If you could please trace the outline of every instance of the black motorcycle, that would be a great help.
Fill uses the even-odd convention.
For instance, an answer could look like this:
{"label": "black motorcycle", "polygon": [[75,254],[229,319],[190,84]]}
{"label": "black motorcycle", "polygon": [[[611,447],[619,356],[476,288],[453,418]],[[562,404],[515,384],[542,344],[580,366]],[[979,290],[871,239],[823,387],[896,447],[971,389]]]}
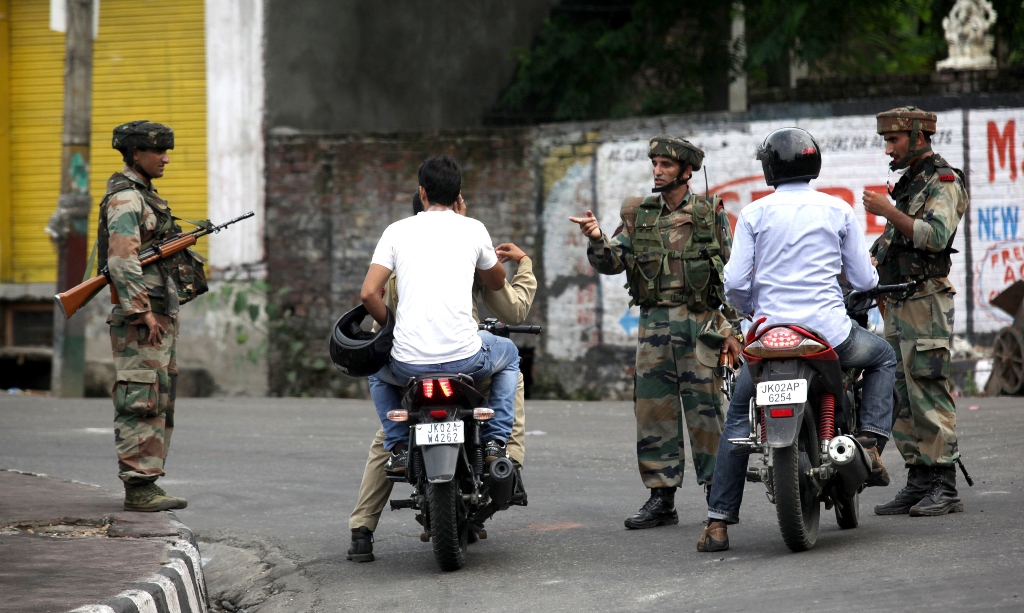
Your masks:
{"label": "black motorcycle", "polygon": [[[487,399],[475,389],[472,378],[463,374],[436,373],[417,376],[411,380],[403,399],[403,409],[389,412],[388,419],[410,425],[409,460],[405,476],[389,476],[389,480],[412,483],[414,489],[409,499],[390,501],[391,510],[409,508],[421,511],[416,518],[423,526],[422,541],[433,543],[434,556],[443,571],[462,569],[465,563],[468,544],[488,537],[483,523],[496,513],[515,505],[527,506],[527,497],[519,471],[511,459],[499,458],[485,466],[484,449],[479,434],[481,423],[494,417],[494,411],[486,407]],[[506,338],[511,333],[540,334],[541,326],[510,326],[488,318],[478,328]]]}
{"label": "black motorcycle", "polygon": [[[758,330],[763,318],[749,330],[743,353],[756,387],[756,395],[749,404],[750,433],[747,438],[729,439],[734,445],[746,446],[734,452],[759,454],[761,466],[748,467],[747,480],[765,484],[769,501],[776,505],[777,518],[784,542],[791,551],[808,551],[816,544],[821,504],[835,509],[836,521],[841,529],[855,529],[859,523],[859,495],[872,471],[872,463],[861,442],[855,437],[863,384],[858,369],[841,370],[837,354],[822,335],[801,324],[777,324]],[[846,298],[847,314],[859,325],[866,325],[866,314],[874,305],[874,299],[885,294],[906,294],[914,283],[877,286],[866,292],[851,292]]]}

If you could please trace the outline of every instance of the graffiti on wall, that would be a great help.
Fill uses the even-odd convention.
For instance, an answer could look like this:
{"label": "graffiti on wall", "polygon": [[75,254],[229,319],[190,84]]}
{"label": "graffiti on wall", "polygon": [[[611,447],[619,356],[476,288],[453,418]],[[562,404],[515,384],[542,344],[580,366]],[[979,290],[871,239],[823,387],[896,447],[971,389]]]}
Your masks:
{"label": "graffiti on wall", "polygon": [[[1024,198],[1024,138],[1024,109],[985,110],[938,112],[938,131],[933,138],[933,148],[953,166],[967,170],[971,196],[970,223],[972,263],[967,263],[966,225],[963,221],[954,241],[955,252],[950,278],[957,290],[955,332],[962,334],[966,331],[967,298],[974,293],[974,331],[991,333],[1006,324],[1011,318],[987,302],[1015,280],[1024,279],[1024,230],[1019,209]],[[693,191],[717,193],[722,199],[733,224],[744,207],[773,191],[764,183],[760,163],[753,158],[756,148],[773,129],[795,125],[809,131],[818,141],[823,153],[823,169],[812,187],[846,201],[853,208],[869,244],[881,234],[886,220],[866,213],[861,202],[863,191],[885,192],[901,178],[889,169],[882,139],[875,132],[874,115],[848,117],[751,122],[684,135],[707,152],[703,170],[696,173],[690,184]],[[569,202],[548,198],[546,206],[556,205],[579,213],[592,205],[605,233],[611,234],[619,224],[619,209],[624,198],[649,194],[653,185],[645,137],[616,140],[610,134],[597,149],[592,173],[579,172],[580,194],[592,189],[592,195]],[[635,344],[638,309],[629,309],[624,275],[597,277],[599,286],[589,312],[596,314],[600,327],[600,343],[623,346]],[[578,349],[560,348],[560,352],[578,355],[593,338],[573,342]],[[564,217],[546,216],[547,231],[564,222]],[[973,287],[967,286],[969,265],[973,272]],[[549,306],[550,315],[559,315]]]}

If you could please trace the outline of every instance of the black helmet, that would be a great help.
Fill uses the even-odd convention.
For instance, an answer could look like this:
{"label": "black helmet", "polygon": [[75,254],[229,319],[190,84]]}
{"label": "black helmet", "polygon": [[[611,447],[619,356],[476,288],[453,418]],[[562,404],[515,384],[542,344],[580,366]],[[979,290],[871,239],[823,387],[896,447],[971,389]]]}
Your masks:
{"label": "black helmet", "polygon": [[366,377],[376,373],[386,364],[393,345],[394,317],[389,308],[387,323],[375,333],[362,330],[360,325],[369,314],[365,306],[359,305],[341,316],[333,327],[330,342],[330,358],[340,372],[351,377]]}
{"label": "black helmet", "polygon": [[758,149],[756,159],[761,161],[766,183],[774,187],[786,182],[797,180],[808,181],[818,177],[822,162],[820,148],[812,136],[807,131],[797,128],[781,128],[770,133]]}

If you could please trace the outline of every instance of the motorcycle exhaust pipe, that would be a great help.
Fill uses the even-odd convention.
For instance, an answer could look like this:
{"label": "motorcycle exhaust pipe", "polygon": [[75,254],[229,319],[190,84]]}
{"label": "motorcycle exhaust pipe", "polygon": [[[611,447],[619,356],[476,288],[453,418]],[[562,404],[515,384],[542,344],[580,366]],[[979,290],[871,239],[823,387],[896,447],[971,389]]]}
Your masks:
{"label": "motorcycle exhaust pipe", "polygon": [[516,469],[511,461],[506,458],[498,458],[491,463],[487,483],[492,505],[498,510],[506,510],[510,505],[510,501],[514,491]]}
{"label": "motorcycle exhaust pipe", "polygon": [[871,466],[866,453],[858,441],[852,437],[841,435],[831,439],[828,448],[828,456],[836,470],[846,496],[851,498],[859,490],[870,474]]}

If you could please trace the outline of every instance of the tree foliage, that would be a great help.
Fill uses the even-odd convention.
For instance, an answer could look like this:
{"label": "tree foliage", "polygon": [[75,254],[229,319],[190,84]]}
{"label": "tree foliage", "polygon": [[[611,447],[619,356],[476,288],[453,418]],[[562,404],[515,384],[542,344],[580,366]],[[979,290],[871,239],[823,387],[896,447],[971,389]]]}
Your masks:
{"label": "tree foliage", "polygon": [[[520,67],[514,80],[496,107],[495,117],[509,121],[574,120],[686,112],[723,108],[722,93],[744,50],[729,48],[731,16],[728,3],[684,3],[647,0],[566,0],[551,14],[531,48],[519,51]],[[947,56],[942,21],[956,0],[747,0],[743,5],[746,28],[746,69],[750,88],[787,84],[791,58],[806,62],[811,75],[830,76],[921,73],[933,71],[935,62]],[[1019,0],[991,0],[999,16],[995,29],[1000,66],[1024,65],[1024,11]]]}

